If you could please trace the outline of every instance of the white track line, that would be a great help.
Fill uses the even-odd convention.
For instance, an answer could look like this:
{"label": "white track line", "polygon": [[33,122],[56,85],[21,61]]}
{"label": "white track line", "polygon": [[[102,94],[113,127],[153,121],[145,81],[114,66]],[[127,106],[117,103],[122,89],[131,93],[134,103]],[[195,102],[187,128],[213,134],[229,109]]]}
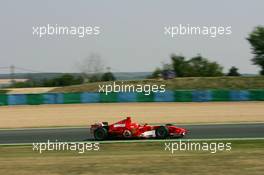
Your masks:
{"label": "white track line", "polygon": [[[90,142],[103,143],[107,144],[108,143],[143,143],[160,142],[176,142],[183,141],[181,142],[196,141],[242,141],[259,140],[264,140],[264,138],[260,137],[258,139],[258,137],[256,138],[219,138],[199,139],[162,139],[161,141],[161,139],[139,140],[122,140],[104,141],[83,141],[77,143],[90,143]],[[32,143],[11,143],[7,144],[0,144],[0,146],[26,146],[34,144]],[[76,143],[78,142],[65,142],[61,141],[61,142],[66,143]],[[44,142],[38,142],[41,143],[46,143]],[[53,142],[51,141],[50,141],[51,143]]]}

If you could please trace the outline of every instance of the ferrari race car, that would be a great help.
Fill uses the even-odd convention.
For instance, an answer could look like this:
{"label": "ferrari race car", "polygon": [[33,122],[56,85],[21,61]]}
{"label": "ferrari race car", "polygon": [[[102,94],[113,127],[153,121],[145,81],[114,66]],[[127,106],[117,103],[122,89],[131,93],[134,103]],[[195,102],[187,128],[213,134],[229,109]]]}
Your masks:
{"label": "ferrari race car", "polygon": [[114,139],[121,139],[140,138],[154,138],[163,139],[172,137],[181,138],[185,136],[187,132],[188,131],[184,128],[180,128],[170,124],[156,126],[152,126],[147,124],[141,125],[137,123],[132,122],[130,117],[125,118],[127,119],[122,120],[108,126],[108,122],[104,122],[98,123],[91,125],[91,132],[93,135],[95,140],[101,141],[99,140]]}

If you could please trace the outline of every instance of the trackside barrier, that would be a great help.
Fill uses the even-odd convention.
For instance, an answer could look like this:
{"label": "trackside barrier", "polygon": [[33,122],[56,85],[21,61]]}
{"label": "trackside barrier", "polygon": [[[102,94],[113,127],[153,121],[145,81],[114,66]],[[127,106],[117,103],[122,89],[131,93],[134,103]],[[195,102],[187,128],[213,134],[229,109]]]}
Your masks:
{"label": "trackside barrier", "polygon": [[26,98],[27,98],[27,104],[34,105],[44,104],[43,103],[43,95],[41,94],[28,94]]}
{"label": "trackside barrier", "polygon": [[212,97],[212,101],[231,101],[230,95],[230,91],[228,90],[211,90]]}
{"label": "trackside barrier", "polygon": [[63,101],[65,104],[80,103],[81,103],[81,94],[79,93],[67,93],[63,94]]}
{"label": "trackside barrier", "polygon": [[0,106],[3,105],[1,106],[5,105],[8,105],[8,96],[5,94],[0,94]]}
{"label": "trackside barrier", "polygon": [[27,98],[28,96],[24,94],[10,94],[12,95],[8,95],[8,105],[24,105],[28,104]]}
{"label": "trackside barrier", "polygon": [[43,94],[43,103],[46,104],[57,104],[57,94]]}
{"label": "trackside barrier", "polygon": [[255,101],[263,101],[264,99],[264,90],[249,90],[249,94],[250,100]]}
{"label": "trackside barrier", "polygon": [[118,93],[111,92],[113,93],[108,93],[107,95],[104,93],[99,93],[100,95],[100,102],[105,103],[109,103],[118,102],[118,95],[117,97]]}
{"label": "trackside barrier", "polygon": [[163,92],[165,93],[159,92],[154,94],[154,101],[157,102],[173,102],[174,100],[174,92],[172,91],[168,91],[170,90]]}
{"label": "trackside barrier", "polygon": [[106,103],[129,102],[199,102],[222,101],[264,101],[264,89],[259,89],[257,90],[180,90],[172,91],[168,90],[164,92],[152,93],[148,95],[144,93],[136,93],[132,92],[124,93],[108,93],[107,95],[104,93],[89,92],[79,93],[54,93],[32,94],[0,94],[0,106],[9,105],[28,105],[51,104],[61,104],[84,103]]}
{"label": "trackside barrier", "polygon": [[202,90],[204,91],[200,90],[202,91],[192,91],[192,101],[197,102],[203,102],[212,101],[212,94],[210,90]]}
{"label": "trackside barrier", "polygon": [[87,92],[83,92],[85,93],[81,93],[81,102],[84,103],[96,103],[100,102],[100,95],[99,93]]}
{"label": "trackside barrier", "polygon": [[174,91],[174,101],[179,102],[191,102],[193,101],[193,97],[192,96],[193,92],[190,90],[184,90],[180,91]]}
{"label": "trackside barrier", "polygon": [[232,101],[248,101],[250,97],[248,96],[250,95],[248,91],[244,90],[240,90],[242,91],[230,91],[230,96]]}
{"label": "trackside barrier", "polygon": [[137,97],[137,102],[155,102],[154,99],[154,93],[151,92],[149,95],[147,95],[144,93],[136,93]]}
{"label": "trackside barrier", "polygon": [[120,92],[122,93],[118,93],[118,101],[121,102],[137,102],[137,94],[133,92]]}

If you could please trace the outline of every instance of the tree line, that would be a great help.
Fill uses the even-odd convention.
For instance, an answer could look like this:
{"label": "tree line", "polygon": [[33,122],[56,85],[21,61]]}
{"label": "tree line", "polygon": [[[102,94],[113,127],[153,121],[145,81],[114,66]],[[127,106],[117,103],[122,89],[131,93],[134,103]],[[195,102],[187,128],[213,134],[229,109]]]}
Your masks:
{"label": "tree line", "polygon": [[[176,77],[208,77],[225,76],[223,75],[230,76],[238,76],[242,75],[238,72],[238,67],[232,66],[226,75],[223,71],[223,67],[217,62],[209,61],[209,59],[205,58],[200,55],[188,59],[181,55],[177,55],[173,54],[171,57],[171,63],[167,64],[163,64],[162,68],[157,68],[152,74],[149,78],[156,78],[161,77],[165,78]],[[254,58],[251,60],[253,64],[258,66],[261,68],[260,75],[264,75],[264,27],[258,26],[250,33],[247,39],[251,45],[252,53],[254,54]]]}
{"label": "tree line", "polygon": [[[202,56],[198,55],[189,59],[181,55],[177,55],[173,54],[171,57],[171,63],[167,64],[163,64],[161,68],[157,68],[148,78],[157,78],[162,77],[166,79],[168,78],[181,77],[206,77],[229,76],[238,76],[242,75],[238,72],[238,67],[233,66],[230,68],[227,74],[223,73],[223,67],[218,63],[214,61],[210,61]],[[104,67],[98,55],[94,54],[87,58],[84,62],[80,63],[80,69],[82,73],[78,76],[70,74],[65,74],[56,78],[38,80],[38,81],[30,79],[25,82],[14,82],[10,87],[45,87],[64,86],[82,84],[82,83],[91,82],[112,81],[116,80],[115,76],[110,70],[110,68],[107,68],[107,72],[103,73]],[[246,38],[251,45],[252,53],[254,54],[254,58],[252,58],[252,63],[260,67],[261,68],[260,75],[264,75],[264,26],[258,26],[251,32],[247,38]]]}
{"label": "tree line", "polygon": [[54,78],[37,80],[30,79],[24,82],[14,82],[10,87],[18,88],[35,87],[58,87],[65,86],[82,84],[86,82],[98,82],[111,81],[115,80],[115,76],[110,72],[106,72],[102,74],[96,74],[84,75],[84,74],[77,76],[70,74],[64,74],[58,77]]}

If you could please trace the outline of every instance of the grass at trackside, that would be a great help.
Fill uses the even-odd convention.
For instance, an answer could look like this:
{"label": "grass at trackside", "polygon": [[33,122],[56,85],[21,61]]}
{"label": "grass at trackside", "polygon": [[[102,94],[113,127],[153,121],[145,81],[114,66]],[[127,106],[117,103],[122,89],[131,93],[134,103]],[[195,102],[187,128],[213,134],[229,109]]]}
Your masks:
{"label": "grass at trackside", "polygon": [[[116,81],[116,84],[127,84],[132,85],[143,84],[141,85],[147,84],[152,85],[154,84],[159,85],[163,84],[166,85],[166,89],[169,90],[193,89],[263,89],[264,85],[264,76],[257,76],[253,77],[191,77],[177,78],[169,80],[142,80],[120,81]],[[98,83],[89,83],[81,85],[77,85],[64,87],[54,88],[56,89],[51,90],[51,92],[82,92],[89,91],[94,92],[98,91],[98,85],[106,84],[110,84],[110,82],[100,82]]]}
{"label": "grass at trackside", "polygon": [[100,145],[100,151],[87,152],[83,154],[79,154],[76,152],[44,152],[42,155],[37,152],[33,152],[31,146],[0,146],[0,174],[86,174],[106,174],[110,175],[115,174],[198,174],[251,174],[263,174],[264,169],[263,165],[264,159],[264,140],[252,140],[250,141],[225,141],[232,143],[232,150],[213,154],[209,152],[178,151],[173,154],[165,150],[164,142],[142,143],[109,143]]}

